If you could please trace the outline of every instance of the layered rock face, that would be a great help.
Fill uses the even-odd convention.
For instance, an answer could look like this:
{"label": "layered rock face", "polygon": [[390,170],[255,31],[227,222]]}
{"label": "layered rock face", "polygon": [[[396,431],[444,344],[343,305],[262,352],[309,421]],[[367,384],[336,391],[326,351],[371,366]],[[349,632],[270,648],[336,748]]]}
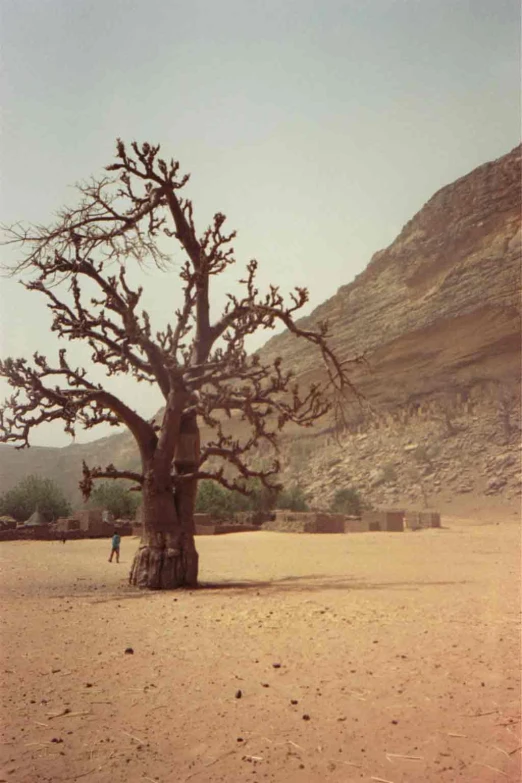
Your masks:
{"label": "layered rock face", "polygon": [[[380,505],[429,506],[492,496],[516,509],[520,495],[520,389],[521,365],[520,310],[521,233],[521,147],[498,160],[486,164],[436,193],[386,250],[376,253],[365,271],[300,323],[310,327],[326,319],[330,325],[332,345],[344,360],[364,354],[367,364],[354,368],[351,377],[366,399],[363,403],[344,403],[344,428],[337,432],[333,420],[327,430],[296,434],[284,444],[285,482],[300,482],[314,505],[325,507],[338,489],[349,486],[358,490],[365,501]],[[261,351],[264,359],[280,356],[293,366],[300,382],[319,379],[323,371],[319,358],[305,345],[285,334],[272,339]]]}
{"label": "layered rock face", "polygon": [[[305,327],[327,320],[330,325],[332,346],[343,360],[364,355],[367,363],[353,368],[352,379],[365,399],[360,403],[348,398],[343,405],[343,428],[338,428],[333,418],[310,430],[295,430],[282,444],[285,483],[301,482],[313,507],[326,509],[336,490],[351,486],[373,505],[431,506],[460,497],[495,498],[517,506],[520,490],[520,379],[521,147],[496,161],[486,164],[437,192],[408,224],[388,248],[375,254],[366,270],[300,322]],[[7,481],[2,481],[3,489],[34,469],[35,462],[44,467],[39,472],[64,484],[65,475],[76,487],[83,458],[92,463],[132,465],[137,458],[130,436],[122,434],[83,446],[15,452],[9,447],[0,449],[0,466],[7,464]],[[325,377],[322,362],[311,346],[285,333],[270,340],[260,352],[264,361],[280,356],[304,384]]]}
{"label": "layered rock face", "polygon": [[[502,158],[486,164],[436,193],[413,219],[406,225],[392,245],[374,255],[366,270],[300,322],[307,327],[325,320],[330,324],[332,345],[344,360],[364,354],[369,366],[354,371],[353,378],[367,399],[382,411],[422,401],[424,396],[452,390],[467,391],[478,383],[513,384],[520,379],[520,304],[521,201],[520,197],[521,151],[520,146]],[[280,355],[292,365],[299,379],[308,380],[322,374],[320,360],[305,343],[298,342],[287,333],[271,339],[261,351],[264,359]]]}

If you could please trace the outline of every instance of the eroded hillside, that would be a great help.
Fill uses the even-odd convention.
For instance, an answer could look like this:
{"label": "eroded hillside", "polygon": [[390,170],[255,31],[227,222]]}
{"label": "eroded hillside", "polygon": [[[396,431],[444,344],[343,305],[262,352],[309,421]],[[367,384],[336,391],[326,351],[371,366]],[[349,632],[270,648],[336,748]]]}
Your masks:
{"label": "eroded hillside", "polygon": [[[436,193],[386,250],[376,253],[364,273],[315,310],[306,321],[307,326],[326,319],[330,324],[333,344],[343,359],[364,354],[368,363],[351,375],[366,399],[366,404],[346,404],[347,429],[344,433],[318,432],[286,445],[286,480],[299,480],[314,503],[326,503],[338,487],[352,484],[374,503],[412,503],[429,505],[461,495],[495,496],[516,504],[520,491],[520,375],[521,147],[498,160],[483,166]],[[264,357],[291,357],[300,380],[319,378],[322,368],[307,348],[283,335],[270,341],[262,351]]]}

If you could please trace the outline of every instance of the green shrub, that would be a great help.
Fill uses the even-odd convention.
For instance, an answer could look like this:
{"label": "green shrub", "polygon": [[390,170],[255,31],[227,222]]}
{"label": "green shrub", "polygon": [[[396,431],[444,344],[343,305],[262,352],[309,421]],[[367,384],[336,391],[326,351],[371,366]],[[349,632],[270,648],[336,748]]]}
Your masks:
{"label": "green shrub", "polygon": [[234,504],[231,495],[237,493],[231,493],[217,483],[211,480],[204,480],[199,483],[195,507],[196,513],[208,513],[217,518],[228,518],[233,512],[233,508]]}
{"label": "green shrub", "polygon": [[245,483],[250,495],[245,495],[237,491],[228,490],[212,480],[202,480],[199,485],[195,509],[196,513],[207,513],[218,519],[229,518],[237,513],[245,511],[269,511],[275,508],[297,511],[305,511],[309,509],[303,489],[297,485],[293,485],[278,492],[267,488],[257,479],[252,479]]}
{"label": "green shrub", "polygon": [[356,516],[361,514],[364,506],[360,493],[354,487],[348,487],[337,491],[330,505],[330,511],[334,513],[339,513]]}
{"label": "green shrub", "polygon": [[284,489],[277,495],[276,504],[276,508],[284,510],[288,510],[300,512],[308,511],[309,509],[304,492],[299,485],[291,485],[288,489]]}
{"label": "green shrub", "polygon": [[[278,494],[277,490],[269,489],[263,485],[259,479],[253,479],[246,483],[250,487],[251,494],[246,498],[247,504],[246,510],[257,511],[270,511],[275,507]],[[245,498],[238,493],[240,498]]]}
{"label": "green shrub", "polygon": [[207,513],[218,519],[226,519],[237,513],[247,511],[267,511],[275,506],[276,492],[268,489],[257,479],[253,479],[245,483],[250,495],[245,495],[238,491],[232,491],[211,480],[204,480],[199,483],[195,509],[196,513]]}
{"label": "green shrub", "polygon": [[88,503],[88,507],[100,507],[109,511],[113,514],[115,518],[133,519],[137,509],[141,502],[141,492],[130,492],[127,485],[121,481],[115,480],[110,480],[96,484],[92,492]]}

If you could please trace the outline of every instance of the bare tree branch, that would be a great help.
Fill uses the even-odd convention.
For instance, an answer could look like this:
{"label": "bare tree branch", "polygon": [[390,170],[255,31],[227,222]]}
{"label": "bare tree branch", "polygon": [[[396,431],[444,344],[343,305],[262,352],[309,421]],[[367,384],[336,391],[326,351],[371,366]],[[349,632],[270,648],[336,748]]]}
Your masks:
{"label": "bare tree branch", "polygon": [[98,467],[88,467],[84,460],[82,469],[83,477],[79,485],[85,500],[89,499],[96,479],[104,478],[115,479],[124,479],[134,481],[140,488],[143,483],[143,475],[129,470],[117,470],[114,465],[110,464],[104,468]]}
{"label": "bare tree branch", "polygon": [[[276,455],[279,434],[288,423],[308,427],[331,410],[340,412],[343,395],[359,396],[348,375],[353,362],[342,362],[330,347],[327,323],[311,330],[293,319],[308,302],[307,289],[297,287],[286,300],[276,285],[261,294],[256,283],[257,261],[248,262],[240,294],[229,294],[223,313],[213,324],[210,320],[210,293],[212,280],[235,262],[233,243],[235,232],[226,232],[224,215],[218,211],[202,234],[197,233],[193,203],[181,193],[190,176],[181,174],[178,161],[161,158],[159,145],[133,143],[128,147],[118,139],[115,162],[106,167],[109,175],[79,185],[79,205],[61,210],[54,225],[25,227],[19,224],[6,228],[7,242],[21,248],[23,256],[13,271],[31,273],[25,288],[45,295],[52,320],[51,330],[60,338],[89,345],[92,362],[103,368],[108,376],[128,375],[158,386],[166,406],[155,422],[147,422],[120,399],[89,379],[87,369],[71,367],[63,349],[56,367],[36,353],[31,364],[24,358],[1,361],[0,373],[15,391],[0,412],[0,441],[28,446],[31,430],[45,422],[63,420],[67,432],[74,435],[77,425],[90,428],[102,423],[127,425],[138,443],[142,460],[142,474],[108,468],[84,468],[83,486],[87,491],[95,478],[126,477],[156,493],[189,486],[191,482],[211,477],[228,488],[248,491],[245,481],[254,476],[269,488],[279,472],[277,457],[266,470],[254,467],[257,452],[262,445]],[[162,250],[168,239],[187,257],[179,272],[181,302],[173,323],[154,333],[149,314],[141,308],[142,289],[130,286],[128,271],[130,263],[151,264],[168,271],[171,258]],[[290,368],[284,369],[280,359],[265,364],[257,354],[248,356],[244,341],[259,329],[271,330],[280,325],[318,350],[324,361],[326,381],[300,389]],[[200,450],[198,437],[185,430],[188,421],[206,425],[214,433]],[[176,468],[175,455],[185,441],[194,452],[192,467]],[[233,437],[226,432],[226,423],[237,419],[242,434]]]}

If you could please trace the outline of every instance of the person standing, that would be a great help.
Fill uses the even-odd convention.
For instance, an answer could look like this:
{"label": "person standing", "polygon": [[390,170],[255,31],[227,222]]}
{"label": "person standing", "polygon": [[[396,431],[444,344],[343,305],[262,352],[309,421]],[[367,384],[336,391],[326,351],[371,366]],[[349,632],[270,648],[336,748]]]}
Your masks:
{"label": "person standing", "polygon": [[114,531],[112,538],[112,548],[111,553],[109,558],[109,562],[112,562],[113,556],[116,555],[116,562],[119,563],[120,545],[121,538],[117,531]]}

